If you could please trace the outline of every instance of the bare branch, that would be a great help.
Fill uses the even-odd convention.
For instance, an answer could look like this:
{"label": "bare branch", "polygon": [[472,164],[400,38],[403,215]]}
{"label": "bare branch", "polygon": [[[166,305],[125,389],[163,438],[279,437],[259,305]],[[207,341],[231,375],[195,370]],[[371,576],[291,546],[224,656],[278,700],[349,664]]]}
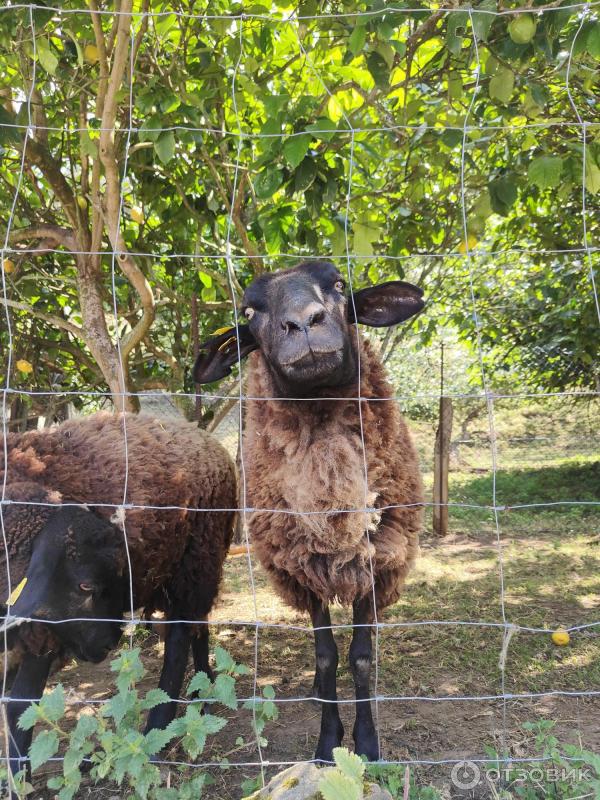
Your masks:
{"label": "bare branch", "polygon": [[56,225],[42,224],[38,224],[27,228],[13,229],[9,235],[9,240],[11,244],[34,240],[46,240],[62,246],[71,251],[77,251],[78,247],[74,234],[71,230]]}

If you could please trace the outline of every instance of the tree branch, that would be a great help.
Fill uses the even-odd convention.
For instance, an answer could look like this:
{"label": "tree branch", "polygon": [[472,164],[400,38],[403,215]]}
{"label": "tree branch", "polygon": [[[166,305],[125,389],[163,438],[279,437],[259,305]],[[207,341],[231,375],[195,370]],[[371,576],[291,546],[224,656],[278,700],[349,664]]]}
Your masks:
{"label": "tree branch", "polygon": [[59,317],[39,311],[29,304],[23,302],[11,300],[7,298],[0,297],[0,303],[10,308],[25,311],[35,317],[49,323],[55,327],[67,331],[77,338],[82,339],[85,343],[85,338],[83,334],[83,329],[77,325]]}

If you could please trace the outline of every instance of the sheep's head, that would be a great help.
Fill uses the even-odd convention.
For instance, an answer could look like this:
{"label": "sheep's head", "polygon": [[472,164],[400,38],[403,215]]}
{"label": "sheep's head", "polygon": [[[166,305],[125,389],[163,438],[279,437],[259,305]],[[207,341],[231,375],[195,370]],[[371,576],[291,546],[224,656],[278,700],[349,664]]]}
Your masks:
{"label": "sheep's head", "polygon": [[342,387],[353,383],[357,376],[356,341],[352,326],[355,322],[376,327],[389,327],[409,318],[423,309],[422,291],[407,282],[393,281],[351,293],[347,292],[344,278],[331,262],[315,260],[304,262],[294,268],[261,275],[245,289],[242,304],[242,313],[249,322],[221,333],[203,344],[195,366],[194,377],[197,383],[208,383],[226,376],[238,359],[238,351],[242,358],[255,349],[260,349],[271,372],[275,387],[281,396],[305,396],[325,388]]}
{"label": "sheep's head", "polygon": [[[52,623],[51,630],[68,650],[81,659],[96,662],[101,661],[118,642],[121,634],[121,623],[113,621],[91,621],[96,620],[118,620],[122,618],[126,597],[124,570],[123,535],[111,524],[94,513],[81,507],[59,506],[48,514],[45,523],[33,541],[25,578],[14,592],[8,610],[7,629],[28,618]],[[13,577],[13,590],[17,581]]]}

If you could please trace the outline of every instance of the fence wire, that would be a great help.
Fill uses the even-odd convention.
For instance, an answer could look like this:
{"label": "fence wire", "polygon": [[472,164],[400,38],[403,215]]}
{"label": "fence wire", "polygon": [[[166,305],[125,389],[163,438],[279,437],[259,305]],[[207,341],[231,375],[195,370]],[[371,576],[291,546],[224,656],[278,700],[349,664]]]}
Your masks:
{"label": "fence wire", "polygon": [[[561,500],[554,502],[508,504],[499,501],[497,493],[498,443],[495,414],[497,401],[508,398],[600,396],[600,391],[572,392],[517,392],[500,394],[492,390],[485,366],[481,336],[483,323],[478,308],[475,287],[475,259],[480,256],[491,257],[519,253],[583,255],[589,267],[590,290],[593,294],[599,321],[600,310],[592,255],[600,250],[591,242],[587,225],[588,212],[586,193],[586,149],[590,135],[596,135],[599,123],[584,119],[571,93],[570,76],[576,40],[590,14],[600,6],[600,1],[557,6],[553,2],[547,7],[494,10],[477,8],[476,13],[500,16],[572,10],[580,14],[580,23],[569,53],[566,70],[565,89],[577,123],[552,120],[529,122],[523,125],[471,124],[470,120],[479,91],[482,68],[476,36],[472,37],[474,68],[471,78],[475,82],[463,126],[444,126],[450,130],[459,130],[462,135],[460,166],[460,205],[465,253],[418,253],[419,258],[439,259],[465,257],[469,272],[470,300],[483,391],[472,393],[449,392],[447,396],[484,401],[487,414],[487,444],[491,461],[492,489],[489,503],[448,503],[449,507],[484,511],[492,513],[496,548],[500,620],[432,620],[384,622],[376,617],[372,627],[375,633],[375,669],[373,698],[378,719],[381,703],[499,702],[502,707],[502,727],[501,738],[502,756],[511,763],[538,763],[548,759],[535,756],[519,757],[511,755],[507,726],[507,705],[509,701],[557,697],[592,698],[600,696],[600,690],[552,690],[536,692],[508,692],[506,686],[506,663],[512,637],[515,632],[534,635],[548,635],[547,628],[517,624],[507,611],[501,523],[500,514],[507,510],[546,508],[559,505],[576,506],[599,506],[597,501]],[[304,21],[327,20],[339,18],[369,18],[394,11],[404,14],[413,12],[450,15],[466,9],[389,7],[379,10],[324,15],[293,13],[288,15],[245,13],[228,15],[202,14],[179,11],[146,11],[131,13],[129,62],[128,66],[129,108],[127,124],[119,127],[119,132],[126,135],[125,148],[118,213],[108,224],[117,224],[110,251],[72,251],[70,255],[110,255],[112,299],[116,345],[118,349],[121,374],[121,398],[127,395],[119,329],[116,264],[120,255],[151,257],[159,260],[169,258],[196,259],[218,259],[224,263],[230,291],[232,312],[236,325],[238,321],[236,302],[236,256],[232,251],[233,215],[239,178],[241,148],[244,143],[266,138],[300,135],[300,133],[272,134],[243,130],[237,103],[236,80],[244,55],[243,25],[255,19],[291,27],[296,36],[297,46],[307,66],[329,96],[333,95],[303,44],[298,27]],[[236,122],[236,130],[175,126],[143,129],[147,132],[184,131],[235,137],[237,141],[237,156],[234,167],[230,208],[227,223],[226,251],[224,256],[211,253],[150,253],[125,250],[119,224],[122,218],[124,199],[123,187],[128,177],[131,136],[142,130],[132,124],[136,73],[134,39],[145,18],[158,18],[172,14],[182,20],[202,21],[225,20],[239,38],[240,51],[231,77],[231,96]],[[560,250],[534,250],[515,248],[500,250],[479,250],[475,256],[470,246],[467,226],[466,149],[469,132],[481,129],[514,131],[518,128],[579,128],[583,148],[582,214],[583,236],[581,246]],[[381,643],[379,635],[387,630],[433,628],[489,629],[502,633],[502,644],[499,652],[500,692],[471,694],[453,693],[439,695],[417,694],[380,694]],[[13,201],[9,213],[0,256],[2,260],[10,253],[35,253],[34,249],[10,246],[9,240],[25,169],[27,142],[35,131],[74,133],[87,129],[70,126],[63,128],[33,125],[32,116],[32,98],[36,82],[36,33],[34,12],[38,9],[54,11],[60,18],[91,13],[118,18],[122,15],[117,11],[54,8],[35,4],[14,4],[1,7],[0,14],[14,14],[20,10],[28,12],[33,47],[31,84],[26,98],[27,124],[1,125],[23,131],[23,147]],[[2,270],[2,294],[9,346],[5,384],[2,391],[2,419],[5,468],[0,505],[0,523],[6,562],[8,589],[12,591],[7,539],[3,513],[10,501],[5,498],[8,473],[8,401],[14,395],[107,398],[109,394],[98,391],[25,391],[10,385],[13,345],[10,309],[15,304],[10,300],[5,275]],[[252,599],[253,619],[222,619],[209,623],[214,626],[225,626],[253,631],[254,672],[251,695],[239,701],[253,700],[255,704],[263,702],[259,690],[259,634],[263,631],[277,631],[283,645],[285,635],[295,631],[310,637],[311,626],[283,622],[275,623],[261,619],[257,601],[257,587],[247,527],[244,523],[248,582]],[[354,127],[348,114],[342,109],[346,130],[332,134],[348,141],[346,209],[344,234],[345,252],[335,258],[346,267],[349,289],[354,284],[354,264],[372,257],[352,253],[348,224],[351,206],[356,135],[415,129],[423,126],[395,124],[370,128]],[[254,398],[245,393],[241,377],[237,387],[237,407],[222,429],[220,438],[232,436],[235,445],[240,442],[241,496],[240,512],[245,523],[247,514],[258,510],[276,514],[305,516],[322,512],[311,512],[305,509],[260,509],[249,507],[247,500],[246,460],[244,454],[242,406],[248,400],[268,402],[271,398]],[[362,508],[336,509],[334,499],[329,514],[366,513],[376,510],[369,506],[369,477],[361,405],[360,354],[359,350],[358,404],[364,476],[364,503]],[[136,615],[131,562],[126,533],[124,539],[128,562],[130,642],[136,625],[173,624],[181,620],[143,620]],[[270,760],[256,735],[257,758],[231,763],[230,766],[259,768],[264,782],[266,766],[287,766],[298,762],[291,760]],[[383,765],[426,766],[458,764],[462,759],[386,758],[378,723]],[[156,509],[160,506],[141,506],[128,502],[127,482],[129,471],[127,425],[123,416],[123,456],[125,467],[125,480],[122,503],[113,508],[138,509]],[[4,631],[4,669],[1,700],[4,725],[6,759],[8,764],[8,734],[6,707],[12,701],[5,690],[8,666],[7,631]],[[298,257],[295,253],[257,253],[252,257],[269,263]],[[163,761],[165,765],[195,768],[222,765],[218,762]],[[397,394],[380,402],[420,398],[432,400],[437,394],[413,392],[409,395]],[[600,626],[599,620],[568,626],[570,632],[592,631]],[[305,703],[317,698],[305,696],[275,698],[277,704]],[[90,697],[70,700],[75,705],[93,705],[105,701]],[[214,402],[233,395],[203,394],[203,401]],[[348,631],[353,627],[345,623],[334,623],[333,630]],[[407,261],[411,256],[377,256],[392,261]],[[369,547],[371,578],[375,598],[375,584],[372,556]],[[114,507],[89,499],[89,507]],[[496,759],[472,758],[475,763],[494,763]],[[353,698],[336,700],[341,706],[356,702]],[[99,127],[98,132],[114,133],[115,125],[109,128]],[[469,24],[473,30],[473,9],[468,9]],[[184,392],[177,392],[178,397],[194,397]],[[310,402],[312,398],[289,398]],[[179,700],[182,705],[198,701]],[[240,359],[240,377],[245,370]],[[134,393],[141,398],[152,393]],[[57,620],[48,624],[59,624],[68,620]],[[177,505],[162,508],[181,510]],[[64,252],[49,247],[48,252]],[[437,125],[424,128],[440,130]]]}

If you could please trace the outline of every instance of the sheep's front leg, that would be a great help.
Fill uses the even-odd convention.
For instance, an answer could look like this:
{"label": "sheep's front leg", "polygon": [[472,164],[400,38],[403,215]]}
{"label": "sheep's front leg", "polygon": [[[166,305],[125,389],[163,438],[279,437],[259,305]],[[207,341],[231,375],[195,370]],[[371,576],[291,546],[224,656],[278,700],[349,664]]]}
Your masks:
{"label": "sheep's front leg", "polygon": [[12,687],[10,701],[7,705],[7,715],[10,740],[9,747],[10,769],[14,775],[26,765],[28,776],[30,771],[27,758],[32,739],[33,729],[25,731],[17,727],[18,720],[21,715],[30,705],[32,700],[40,699],[43,695],[54,654],[39,656],[26,653],[20,665]]}
{"label": "sheep's front leg", "polygon": [[151,709],[146,726],[146,733],[153,729],[164,729],[175,718],[177,711],[177,701],[180,695],[187,665],[191,637],[190,625],[182,622],[167,624],[167,631],[165,642],[163,664],[159,684],[159,688],[163,689],[172,699],[170,703],[163,703]]}
{"label": "sheep's front leg", "polygon": [[315,642],[316,670],[315,681],[319,688],[319,697],[321,701],[322,711],[320,735],[315,758],[326,761],[333,761],[332,749],[341,745],[344,732],[337,705],[336,673],[338,662],[338,652],[331,628],[331,621],[328,607],[324,607],[315,597],[311,613]]}
{"label": "sheep's front leg", "polygon": [[373,598],[369,595],[363,599],[355,601],[353,605],[353,625],[359,627],[354,627],[352,641],[349,653],[349,659],[355,685],[356,707],[356,717],[353,733],[356,754],[366,756],[371,762],[380,758],[378,738],[373,719],[370,698],[370,675],[372,656],[372,648],[371,625],[374,619],[373,606]]}
{"label": "sheep's front leg", "polygon": [[215,676],[209,664],[209,631],[208,624],[202,624],[199,628],[198,632],[192,639],[192,650],[194,663],[194,667],[196,672],[200,671],[205,672],[210,679],[214,680]]}

